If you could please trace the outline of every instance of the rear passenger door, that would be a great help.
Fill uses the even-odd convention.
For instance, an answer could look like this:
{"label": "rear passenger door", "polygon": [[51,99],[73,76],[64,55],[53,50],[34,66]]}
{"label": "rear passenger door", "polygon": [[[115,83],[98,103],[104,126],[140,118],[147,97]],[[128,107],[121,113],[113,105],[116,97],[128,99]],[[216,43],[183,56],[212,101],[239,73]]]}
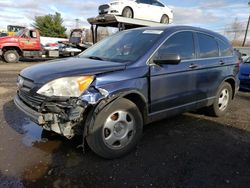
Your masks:
{"label": "rear passenger door", "polygon": [[196,87],[198,92],[197,99],[198,100],[204,103],[204,104],[208,102],[208,99],[212,99],[215,95],[218,88],[221,82],[221,78],[223,73],[224,68],[224,64],[223,58],[220,57],[219,53],[219,49],[217,41],[213,36],[203,33],[198,33],[197,31],[196,36],[196,40],[198,47],[198,59],[196,63],[196,69],[197,73],[194,76],[194,80],[197,84]]}
{"label": "rear passenger door", "polygon": [[179,54],[182,60],[179,64],[175,65],[168,64],[154,65],[150,66],[150,102],[151,104],[150,109],[152,113],[163,110],[170,109],[175,109],[179,107],[187,106],[196,101],[196,84],[193,79],[195,70],[191,67],[194,65],[196,56],[195,51],[193,32],[189,31],[184,31],[176,33],[169,38],[157,51],[154,55],[153,59],[154,58],[159,55],[164,54]]}

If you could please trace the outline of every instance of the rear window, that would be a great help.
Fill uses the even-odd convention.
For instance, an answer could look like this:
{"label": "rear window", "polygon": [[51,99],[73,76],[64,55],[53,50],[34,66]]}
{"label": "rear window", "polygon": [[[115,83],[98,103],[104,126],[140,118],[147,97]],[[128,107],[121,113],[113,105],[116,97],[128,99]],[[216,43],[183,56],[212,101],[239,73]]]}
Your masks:
{"label": "rear window", "polygon": [[226,42],[224,42],[220,40],[218,40],[218,42],[220,50],[220,55],[223,56],[231,56],[233,53],[233,51],[230,45],[225,43]]}
{"label": "rear window", "polygon": [[219,55],[219,49],[217,43],[217,41],[212,37],[208,35],[200,33],[197,33],[199,46],[200,51],[199,56],[199,58],[205,58],[218,57]]}

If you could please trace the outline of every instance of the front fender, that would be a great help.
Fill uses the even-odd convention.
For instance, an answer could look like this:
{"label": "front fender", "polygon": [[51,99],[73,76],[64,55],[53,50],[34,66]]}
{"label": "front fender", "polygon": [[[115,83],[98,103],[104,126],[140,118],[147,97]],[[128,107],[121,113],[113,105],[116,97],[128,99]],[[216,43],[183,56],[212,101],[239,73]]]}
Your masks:
{"label": "front fender", "polygon": [[12,43],[3,43],[5,44],[0,44],[0,49],[2,49],[4,51],[5,48],[12,48],[10,47],[16,48],[20,50],[20,48],[18,44]]}

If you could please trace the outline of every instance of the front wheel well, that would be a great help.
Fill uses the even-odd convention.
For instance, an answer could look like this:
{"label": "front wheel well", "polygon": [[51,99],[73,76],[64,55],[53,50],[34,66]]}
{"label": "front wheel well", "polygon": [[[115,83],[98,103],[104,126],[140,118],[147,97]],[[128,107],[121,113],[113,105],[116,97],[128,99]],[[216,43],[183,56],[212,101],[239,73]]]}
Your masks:
{"label": "front wheel well", "polygon": [[134,93],[130,93],[132,94],[128,94],[122,97],[125,98],[129,100],[135,104],[138,108],[141,113],[141,114],[143,118],[144,122],[146,122],[147,112],[147,104],[145,100],[144,101],[143,97],[138,94]]}
{"label": "front wheel well", "polygon": [[122,12],[127,8],[129,8],[132,12],[132,16],[134,19],[134,12],[132,8],[133,7],[127,6],[125,7],[124,7]]}
{"label": "front wheel well", "polygon": [[233,93],[232,96],[232,100],[234,98],[236,93],[235,88],[235,80],[231,78],[227,79],[224,81],[228,83],[231,85]]}
{"label": "front wheel well", "polygon": [[6,47],[3,47],[2,51],[3,49],[3,53],[10,50],[14,50],[17,51],[17,52],[21,57],[22,53],[22,52],[20,48],[15,46],[10,46]]}

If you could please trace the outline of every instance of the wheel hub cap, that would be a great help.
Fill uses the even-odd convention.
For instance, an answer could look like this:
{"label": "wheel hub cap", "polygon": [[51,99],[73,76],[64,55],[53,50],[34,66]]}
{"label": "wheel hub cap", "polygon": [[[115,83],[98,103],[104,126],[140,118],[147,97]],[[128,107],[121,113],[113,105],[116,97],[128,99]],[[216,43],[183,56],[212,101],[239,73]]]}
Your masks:
{"label": "wheel hub cap", "polygon": [[119,122],[114,126],[114,132],[115,136],[119,137],[124,135],[126,132],[126,128],[124,124]]}
{"label": "wheel hub cap", "polygon": [[230,97],[228,89],[223,89],[220,95],[218,104],[219,106],[219,110],[223,111],[227,108],[229,100],[229,96]]}
{"label": "wheel hub cap", "polygon": [[129,112],[123,111],[118,111],[113,113],[106,119],[106,120],[103,127],[103,140],[106,145],[107,146],[112,149],[120,149],[124,147],[129,144],[133,137],[135,133],[135,128],[134,124],[135,122],[134,118]]}
{"label": "wheel hub cap", "polygon": [[7,57],[9,61],[14,61],[16,58],[15,54],[11,54],[13,53],[7,55],[9,56]]}

